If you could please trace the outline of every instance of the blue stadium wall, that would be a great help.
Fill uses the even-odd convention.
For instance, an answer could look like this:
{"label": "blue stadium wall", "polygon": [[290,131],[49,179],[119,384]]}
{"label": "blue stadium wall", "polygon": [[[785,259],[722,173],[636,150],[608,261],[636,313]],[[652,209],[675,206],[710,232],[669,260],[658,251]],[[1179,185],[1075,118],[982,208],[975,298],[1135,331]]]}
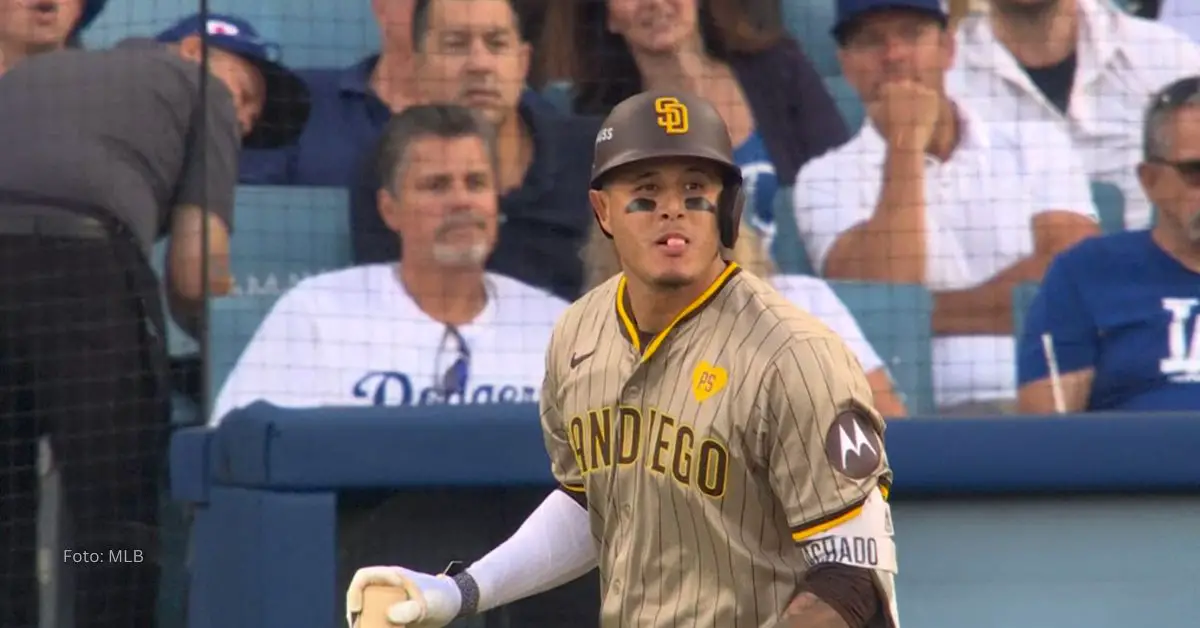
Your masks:
{"label": "blue stadium wall", "polygon": [[[900,601],[905,628],[1032,628],[1158,626],[1195,626],[1200,618],[1200,455],[1200,421],[1188,416],[1092,416],[977,419],[906,419],[891,422],[886,440],[896,473],[893,502],[900,557]],[[259,403],[230,416],[218,430],[190,429],[179,432],[172,443],[172,491],[195,508],[189,613],[192,628],[247,626],[266,628],[313,625],[316,617],[336,618],[343,593],[338,578],[339,500],[381,488],[397,491],[400,504],[378,538],[381,562],[431,566],[478,556],[503,536],[497,526],[514,526],[527,511],[498,514],[505,500],[515,496],[526,510],[552,485],[534,408],[520,405],[471,408],[283,410]],[[485,625],[511,625],[492,616]]]}

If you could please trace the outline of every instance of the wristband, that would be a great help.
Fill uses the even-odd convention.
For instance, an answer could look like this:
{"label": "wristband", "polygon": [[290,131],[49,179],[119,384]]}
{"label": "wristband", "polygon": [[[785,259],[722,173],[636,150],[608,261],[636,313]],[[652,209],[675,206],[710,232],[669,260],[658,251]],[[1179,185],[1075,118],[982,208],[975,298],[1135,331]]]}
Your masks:
{"label": "wristband", "polygon": [[464,571],[454,576],[453,580],[460,590],[461,596],[461,602],[458,617],[464,617],[476,614],[479,601],[479,591],[477,583],[468,572]]}
{"label": "wristband", "polygon": [[463,562],[455,560],[449,563],[442,575],[450,577],[459,589],[461,601],[457,617],[463,617],[474,615],[477,611],[479,599],[479,591],[477,583],[467,571]]}

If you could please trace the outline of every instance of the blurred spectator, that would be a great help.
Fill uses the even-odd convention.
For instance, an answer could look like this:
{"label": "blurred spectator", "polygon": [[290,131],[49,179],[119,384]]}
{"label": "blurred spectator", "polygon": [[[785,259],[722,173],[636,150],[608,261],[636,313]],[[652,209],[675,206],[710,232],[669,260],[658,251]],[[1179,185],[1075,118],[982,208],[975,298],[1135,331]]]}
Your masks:
{"label": "blurred spectator", "polygon": [[[1144,123],[1145,155],[1137,176],[1160,213],[1152,231],[1127,232],[1086,241],[1059,256],[1049,270],[1029,311],[1019,347],[1020,406],[1023,412],[1044,413],[1090,410],[1157,411],[1200,410],[1200,158],[1200,76],[1173,83],[1152,101]],[[1061,374],[1056,383],[1050,365]],[[1056,408],[1056,384],[1062,408]],[[1048,357],[1044,342],[1054,347]]]}
{"label": "blurred spectator", "polygon": [[1125,196],[1125,226],[1132,229],[1146,228],[1152,221],[1152,208],[1133,174],[1142,152],[1140,132],[1143,106],[1153,92],[1176,79],[1193,73],[1200,65],[1200,46],[1167,26],[1126,14],[1107,0],[991,0],[990,13],[965,19],[958,33],[959,56],[948,82],[950,93],[996,122],[1045,121],[1059,125],[1071,137],[1089,178],[1116,183]]}
{"label": "blurred spectator", "polygon": [[[244,152],[239,179],[245,184],[325,186],[346,187],[357,182],[367,159],[390,116],[416,101],[412,77],[411,17],[415,0],[370,0],[380,34],[381,50],[347,68],[306,70],[299,72],[311,91],[312,109],[310,120],[298,142],[282,150]],[[343,0],[349,2],[362,2],[366,0]]]}
{"label": "blurred spectator", "polygon": [[[0,144],[6,148],[0,174],[0,391],[0,604],[0,627],[38,626],[37,496],[39,439],[47,434],[60,467],[71,548],[105,555],[113,549],[147,557],[139,562],[87,562],[74,565],[73,612],[77,627],[141,628],[154,626],[158,580],[158,504],[166,449],[168,373],[159,280],[148,261],[154,241],[170,232],[166,288],[181,324],[193,331],[206,294],[219,295],[229,290],[228,256],[239,141],[261,145],[288,141],[302,120],[303,84],[268,57],[252,26],[232,16],[190,17],[175,25],[159,42],[143,39],[125,41],[112,50],[46,52],[26,58],[0,78]],[[213,78],[202,89],[202,61]],[[199,34],[207,28],[207,56]]]}
{"label": "blurred spectator", "polygon": [[1162,23],[1175,29],[1188,36],[1195,42],[1200,42],[1200,5],[1194,0],[1162,0],[1157,19]]}
{"label": "blurred spectator", "polygon": [[938,0],[840,0],[835,30],[843,73],[866,103],[868,120],[854,140],[803,168],[794,189],[797,223],[815,267],[831,278],[924,284],[934,292],[933,333],[935,402],[945,411],[964,415],[1010,410],[1016,399],[1012,310],[1012,289],[1022,282],[1038,280],[1055,254],[1098,230],[1087,181],[1065,136],[1049,123],[988,123],[962,102],[949,99],[944,92],[944,75],[953,60],[954,42]]}
{"label": "blurred spectator", "polygon": [[281,297],[256,332],[220,391],[210,422],[215,424],[232,410],[261,399],[286,407],[512,402],[537,402],[544,370],[544,354],[555,321],[568,303],[540,290],[483,269],[497,239],[499,169],[493,125],[469,109],[451,105],[415,105],[395,116],[386,128],[378,156],[380,180],[387,182],[377,191],[382,218],[396,237],[405,239],[405,261],[373,264],[326,273],[304,280]]}
{"label": "blurred spectator", "polygon": [[[901,417],[908,413],[897,395],[885,365],[866,338],[852,314],[826,282],[818,278],[798,275],[777,275],[776,270],[758,234],[752,229],[743,228],[733,249],[725,252],[725,258],[736,262],[746,270],[758,276],[770,279],[777,290],[798,307],[819,319],[844,340],[858,359],[873,389],[875,406],[885,417]],[[621,271],[614,244],[595,223],[584,253],[586,280],[585,290],[589,290],[603,283]]]}
{"label": "blurred spectator", "polygon": [[[531,53],[510,0],[417,0],[413,18],[413,35],[417,89],[423,102],[453,102],[473,108],[496,126],[500,168],[498,172],[502,221],[497,246],[488,268],[570,300],[578,296],[583,277],[578,250],[585,240],[590,214],[587,197],[592,149],[600,121],[562,115],[536,93],[524,88]],[[355,239],[355,257],[359,264],[395,260],[402,244],[390,235],[375,207],[375,180],[356,187],[352,196],[351,218]]]}
{"label": "blurred spectator", "polygon": [[27,56],[61,49],[65,47],[100,14],[108,0],[0,0],[0,76]]}
{"label": "blurred spectator", "polygon": [[751,6],[739,0],[558,0],[549,6],[538,55],[544,66],[538,72],[548,80],[572,81],[574,88],[573,107],[577,113],[602,116],[624,99],[646,89],[680,89],[702,95],[716,106],[726,121],[746,183],[749,222],[763,234],[763,245],[769,246],[774,233],[774,200],[779,180],[792,181],[802,165],[849,139],[845,124],[823,82],[796,42],[783,31],[780,20],[751,13]]}

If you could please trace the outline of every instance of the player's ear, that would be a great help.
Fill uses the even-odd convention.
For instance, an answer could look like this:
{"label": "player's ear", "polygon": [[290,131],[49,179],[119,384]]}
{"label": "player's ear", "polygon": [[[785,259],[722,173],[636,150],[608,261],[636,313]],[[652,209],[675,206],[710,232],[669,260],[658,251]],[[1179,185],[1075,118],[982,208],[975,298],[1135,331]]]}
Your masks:
{"label": "player's ear", "polygon": [[589,199],[596,219],[604,233],[610,237],[612,232],[611,225],[611,214],[608,194],[601,190],[589,190]]}

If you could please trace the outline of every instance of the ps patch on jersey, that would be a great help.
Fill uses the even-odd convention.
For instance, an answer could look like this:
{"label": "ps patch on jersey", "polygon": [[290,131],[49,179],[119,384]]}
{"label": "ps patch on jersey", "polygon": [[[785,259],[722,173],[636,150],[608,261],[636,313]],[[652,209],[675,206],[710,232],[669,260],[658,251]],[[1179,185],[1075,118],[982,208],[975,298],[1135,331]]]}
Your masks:
{"label": "ps patch on jersey", "polygon": [[874,427],[871,417],[861,408],[853,407],[838,413],[830,426],[825,439],[825,451],[830,464],[839,472],[852,479],[864,479],[870,477],[878,468],[882,459],[882,440]]}
{"label": "ps patch on jersey", "polygon": [[714,365],[706,361],[701,361],[697,366],[692,375],[692,391],[697,401],[702,402],[721,391],[727,385],[729,378],[727,370],[722,367]]}

